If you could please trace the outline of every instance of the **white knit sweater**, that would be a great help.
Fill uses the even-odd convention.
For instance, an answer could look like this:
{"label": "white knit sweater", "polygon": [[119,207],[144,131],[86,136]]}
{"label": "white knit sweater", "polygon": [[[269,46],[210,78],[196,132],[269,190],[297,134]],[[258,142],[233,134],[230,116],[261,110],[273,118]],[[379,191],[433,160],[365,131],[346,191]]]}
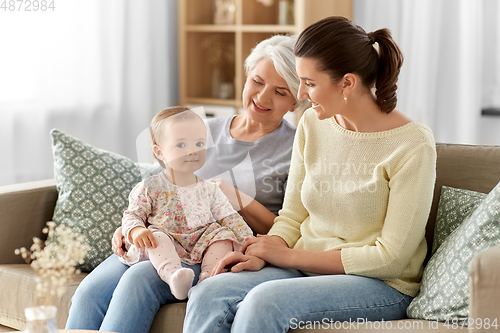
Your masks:
{"label": "white knit sweater", "polygon": [[316,119],[314,110],[310,109],[301,118],[296,133],[288,182],[283,206],[269,234],[281,236],[291,248],[320,251],[341,249],[342,263],[346,273],[378,278],[405,294],[412,296],[417,294],[423,269],[422,264],[426,254],[425,228],[431,205],[435,180],[436,151],[433,135],[429,128],[421,124],[414,122],[392,130],[366,133],[349,131],[342,127],[332,118],[321,120]]}

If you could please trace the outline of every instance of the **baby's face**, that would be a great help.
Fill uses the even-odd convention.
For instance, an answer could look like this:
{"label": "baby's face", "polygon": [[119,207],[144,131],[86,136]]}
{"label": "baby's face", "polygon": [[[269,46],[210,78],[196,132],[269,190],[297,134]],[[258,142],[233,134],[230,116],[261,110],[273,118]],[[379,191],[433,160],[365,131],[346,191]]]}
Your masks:
{"label": "baby's face", "polygon": [[199,118],[193,118],[177,121],[166,121],[160,139],[159,144],[161,151],[161,158],[165,165],[171,167],[174,171],[188,173],[192,173],[199,169],[204,165],[206,158],[206,128],[204,122]]}

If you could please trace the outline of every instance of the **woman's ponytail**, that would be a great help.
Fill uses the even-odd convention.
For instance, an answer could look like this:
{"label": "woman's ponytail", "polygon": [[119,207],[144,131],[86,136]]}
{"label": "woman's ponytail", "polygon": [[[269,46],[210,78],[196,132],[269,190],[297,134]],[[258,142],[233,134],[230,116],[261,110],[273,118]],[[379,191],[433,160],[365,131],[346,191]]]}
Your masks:
{"label": "woman's ponytail", "polygon": [[378,48],[379,60],[377,77],[375,82],[376,94],[376,103],[378,104],[382,111],[388,113],[395,109],[397,102],[397,96],[396,94],[398,78],[403,61],[403,55],[399,48],[392,38],[390,31],[387,29],[382,29],[366,34],[372,43],[378,43]]}
{"label": "woman's ponytail", "polygon": [[[376,102],[383,112],[388,113],[395,109],[397,103],[396,90],[398,77],[403,60],[402,53],[394,41],[388,29],[381,29],[367,34],[363,29],[344,17],[332,16],[321,20],[307,27],[298,37],[295,47],[295,53],[297,57],[313,58],[319,60],[321,65],[320,69],[328,72],[334,82],[338,82],[346,73],[353,73],[359,76],[364,86],[368,89],[376,88]],[[378,53],[376,49],[378,44]]]}

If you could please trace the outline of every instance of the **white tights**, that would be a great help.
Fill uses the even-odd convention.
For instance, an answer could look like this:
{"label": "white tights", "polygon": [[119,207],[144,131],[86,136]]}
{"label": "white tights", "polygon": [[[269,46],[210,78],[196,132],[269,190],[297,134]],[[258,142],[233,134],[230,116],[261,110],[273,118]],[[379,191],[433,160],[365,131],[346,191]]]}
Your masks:
{"label": "white tights", "polygon": [[[192,286],[194,278],[194,272],[190,269],[181,267],[181,261],[177,253],[171,236],[161,231],[153,231],[157,247],[146,249],[149,259],[157,271],[162,280],[168,284],[173,295],[180,300],[187,298],[189,290]],[[233,242],[229,240],[223,240],[212,243],[205,251],[202,262],[201,271],[198,283],[209,277],[215,264],[227,253],[233,251]]]}

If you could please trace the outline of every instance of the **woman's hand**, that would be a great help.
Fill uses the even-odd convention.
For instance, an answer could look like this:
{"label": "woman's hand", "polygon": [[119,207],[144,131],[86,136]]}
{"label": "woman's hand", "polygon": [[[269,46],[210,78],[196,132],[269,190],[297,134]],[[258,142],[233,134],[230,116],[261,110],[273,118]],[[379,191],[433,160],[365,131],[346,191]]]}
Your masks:
{"label": "woman's hand", "polygon": [[239,211],[243,208],[247,206],[253,199],[235,188],[227,181],[223,179],[210,179],[210,181],[218,185],[221,190],[228,199],[233,208],[237,211]]}
{"label": "woman's hand", "polygon": [[130,232],[130,238],[131,238],[134,245],[139,248],[145,248],[143,247],[149,248],[151,247],[156,248],[156,245],[154,237],[152,231],[144,227],[134,227]]}
{"label": "woman's hand", "polygon": [[124,248],[124,237],[122,233],[122,227],[119,227],[115,232],[113,235],[112,242],[112,250],[116,255],[120,256],[124,256],[126,252]]}
{"label": "woman's hand", "polygon": [[341,250],[317,251],[297,249],[290,249],[284,239],[278,236],[258,235],[258,236],[248,240],[241,249],[247,256],[255,256],[264,260],[268,263],[281,268],[290,268],[320,274],[345,274],[341,256]]}
{"label": "woman's hand", "polygon": [[286,242],[281,237],[277,236],[260,235],[260,234],[255,237],[248,239],[243,246],[242,251],[245,255],[254,256],[262,259],[271,264],[279,267],[288,268],[293,266],[291,263],[290,257],[292,253]]}
{"label": "woman's hand", "polygon": [[221,273],[227,271],[230,267],[230,271],[235,273],[246,270],[247,271],[257,271],[261,269],[265,266],[266,262],[258,257],[246,255],[240,252],[230,252],[216,264],[210,276],[214,276]]}

